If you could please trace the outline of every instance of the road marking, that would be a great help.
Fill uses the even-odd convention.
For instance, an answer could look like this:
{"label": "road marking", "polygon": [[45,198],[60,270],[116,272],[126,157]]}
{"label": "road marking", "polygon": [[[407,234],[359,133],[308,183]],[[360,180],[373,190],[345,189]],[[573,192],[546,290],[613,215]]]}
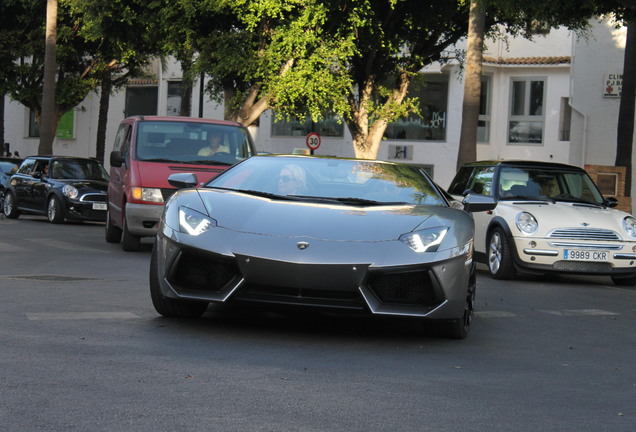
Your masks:
{"label": "road marking", "polygon": [[70,320],[93,319],[122,319],[141,318],[137,315],[129,312],[67,312],[63,313],[28,313],[26,314],[29,320]]}
{"label": "road marking", "polygon": [[620,315],[617,313],[599,309],[578,309],[576,310],[563,310],[559,311],[553,310],[541,310],[541,312],[559,316],[609,316]]}
{"label": "road marking", "polygon": [[517,317],[517,315],[516,314],[504,311],[477,311],[476,310],[475,315],[480,317],[483,318],[506,318]]}

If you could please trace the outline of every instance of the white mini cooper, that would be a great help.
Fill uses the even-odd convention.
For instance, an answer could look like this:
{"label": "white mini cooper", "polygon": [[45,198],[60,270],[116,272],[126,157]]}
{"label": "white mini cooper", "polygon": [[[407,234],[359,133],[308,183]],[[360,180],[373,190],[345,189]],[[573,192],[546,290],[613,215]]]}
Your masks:
{"label": "white mini cooper", "polygon": [[467,164],[460,168],[447,191],[456,198],[471,192],[495,197],[498,203],[494,210],[475,214],[475,255],[477,260],[487,264],[493,279],[512,279],[519,270],[542,273],[553,272],[576,274],[609,275],[617,285],[636,285],[636,219],[629,214],[615,209],[617,202],[615,198],[604,198],[592,180],[582,168],[562,164],[526,161],[481,161]]}

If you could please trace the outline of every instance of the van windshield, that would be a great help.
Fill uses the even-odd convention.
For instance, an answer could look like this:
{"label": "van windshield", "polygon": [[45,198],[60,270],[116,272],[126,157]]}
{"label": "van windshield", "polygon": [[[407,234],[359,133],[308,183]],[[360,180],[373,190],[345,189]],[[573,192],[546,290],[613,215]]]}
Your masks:
{"label": "van windshield", "polygon": [[232,165],[251,156],[252,152],[251,138],[246,128],[236,126],[177,121],[145,121],[138,124],[135,158],[140,161],[157,162],[170,162],[194,164],[219,165]]}

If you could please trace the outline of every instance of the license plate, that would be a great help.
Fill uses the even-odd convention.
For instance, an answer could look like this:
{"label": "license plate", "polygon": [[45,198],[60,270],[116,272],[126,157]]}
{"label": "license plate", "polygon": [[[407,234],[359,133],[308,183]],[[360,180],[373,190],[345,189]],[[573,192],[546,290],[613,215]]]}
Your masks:
{"label": "license plate", "polygon": [[107,210],[107,205],[104,203],[93,203],[92,205],[92,209],[95,210]]}
{"label": "license plate", "polygon": [[599,251],[577,250],[572,250],[564,249],[564,260],[585,261],[608,261],[610,257],[609,252],[605,251]]}

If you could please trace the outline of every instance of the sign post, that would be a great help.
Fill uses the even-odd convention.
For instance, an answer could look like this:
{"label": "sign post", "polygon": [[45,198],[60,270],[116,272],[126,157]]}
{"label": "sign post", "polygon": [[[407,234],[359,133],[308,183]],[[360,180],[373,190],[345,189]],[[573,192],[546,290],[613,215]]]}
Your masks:
{"label": "sign post", "polygon": [[310,150],[310,154],[313,155],[315,150],[319,148],[321,143],[321,138],[319,134],[315,132],[314,132],[307,134],[306,141],[306,145]]}

